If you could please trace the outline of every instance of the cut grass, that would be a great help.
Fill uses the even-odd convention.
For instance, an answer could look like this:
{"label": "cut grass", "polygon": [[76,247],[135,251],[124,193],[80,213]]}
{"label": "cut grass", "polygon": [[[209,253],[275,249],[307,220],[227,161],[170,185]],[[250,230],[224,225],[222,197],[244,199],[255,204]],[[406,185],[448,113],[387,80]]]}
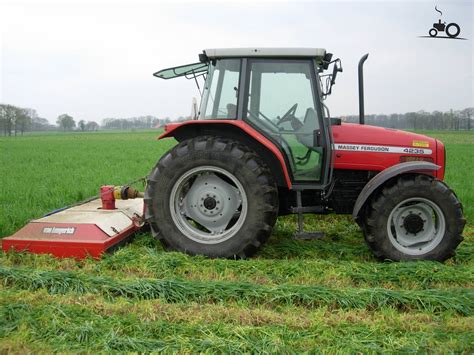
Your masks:
{"label": "cut grass", "polygon": [[6,290],[0,294],[0,336],[8,337],[11,341],[0,345],[0,349],[16,349],[26,346],[30,351],[53,349],[61,351],[80,351],[103,350],[148,352],[152,351],[203,352],[278,352],[325,351],[332,352],[342,349],[346,352],[365,351],[463,351],[471,348],[473,318],[458,318],[449,313],[438,316],[426,313],[399,313],[390,309],[382,309],[375,313],[364,310],[345,310],[331,311],[325,308],[310,310],[302,314],[295,314],[293,307],[283,307],[275,310],[264,307],[243,307],[235,302],[225,305],[204,305],[196,303],[170,304],[154,300],[134,302],[121,298],[110,301],[97,299],[96,295],[74,296],[69,295],[53,296],[44,293]]}
{"label": "cut grass", "polygon": [[149,278],[227,281],[238,282],[248,282],[271,285],[288,284],[323,285],[333,287],[376,287],[412,289],[424,289],[436,287],[472,287],[474,283],[474,276],[471,265],[461,264],[443,264],[435,262],[394,263],[364,262],[340,259],[337,263],[333,260],[296,258],[292,259],[276,259],[256,258],[248,260],[233,260],[211,259],[199,256],[193,257],[180,253],[165,253],[158,248],[139,245],[148,242],[149,235],[141,235],[129,246],[111,255],[107,255],[99,261],[93,259],[78,261],[71,259],[58,259],[48,256],[37,256],[26,253],[8,253],[0,256],[0,265],[13,267],[17,265],[48,270],[78,270],[93,275],[109,276],[122,279],[129,279],[145,277]]}
{"label": "cut grass", "polygon": [[472,315],[474,307],[474,294],[472,290],[461,289],[393,290],[376,288],[370,289],[342,289],[319,286],[288,285],[272,286],[232,282],[205,282],[178,280],[139,279],[126,281],[65,271],[43,271],[27,269],[0,267],[0,278],[5,286],[29,290],[44,289],[53,294],[73,293],[82,294],[88,293],[99,294],[105,297],[123,297],[133,299],[160,299],[173,303],[178,302],[182,303],[191,302],[218,303],[235,302],[252,305],[264,304],[271,306],[295,306],[309,308],[325,306],[346,309],[357,308],[374,309],[389,307],[405,311],[416,310],[435,312],[452,311],[465,316]]}

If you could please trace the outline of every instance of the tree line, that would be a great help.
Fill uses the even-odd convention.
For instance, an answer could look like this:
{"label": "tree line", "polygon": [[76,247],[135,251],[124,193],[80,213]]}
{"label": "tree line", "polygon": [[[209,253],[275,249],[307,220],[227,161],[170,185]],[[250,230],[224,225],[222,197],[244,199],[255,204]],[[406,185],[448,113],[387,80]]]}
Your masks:
{"label": "tree line", "polygon": [[[474,107],[470,107],[462,110],[451,110],[447,112],[438,111],[428,112],[422,110],[417,112],[410,112],[402,114],[378,115],[365,115],[365,124],[397,129],[430,130],[470,130],[474,125]],[[342,121],[355,123],[359,122],[359,116],[353,115],[340,117],[344,120]]]}
{"label": "tree line", "polygon": [[171,122],[171,119],[168,117],[162,119],[154,116],[146,115],[148,116],[144,116],[125,118],[106,118],[102,120],[101,128],[106,129],[117,129],[121,130],[136,129],[145,129],[158,128],[166,124]]}
{"label": "tree line", "polygon": [[16,106],[5,104],[0,104],[0,129],[3,134],[8,136],[15,135],[15,137],[18,133],[22,134],[26,131],[33,129],[39,129],[41,126],[49,124],[48,120],[39,117],[34,109],[16,107]]}
{"label": "tree line", "polygon": [[[0,104],[0,131],[6,136],[18,135],[28,131],[71,131],[75,130],[82,131],[96,131],[100,129],[115,129],[119,130],[142,129],[158,128],[172,121],[170,117],[158,118],[153,115],[125,118],[106,118],[102,120],[101,125],[94,121],[76,120],[68,114],[63,114],[57,117],[55,126],[46,119],[38,116],[36,110],[28,108],[22,108],[12,105]],[[398,129],[429,130],[470,130],[474,125],[474,107],[461,110],[451,110],[447,112],[435,111],[431,112],[421,111],[401,114],[379,115],[366,115],[365,120],[366,124]],[[359,117],[355,115],[341,116],[344,122],[359,122]],[[182,121],[190,119],[190,117],[179,116],[175,121]]]}

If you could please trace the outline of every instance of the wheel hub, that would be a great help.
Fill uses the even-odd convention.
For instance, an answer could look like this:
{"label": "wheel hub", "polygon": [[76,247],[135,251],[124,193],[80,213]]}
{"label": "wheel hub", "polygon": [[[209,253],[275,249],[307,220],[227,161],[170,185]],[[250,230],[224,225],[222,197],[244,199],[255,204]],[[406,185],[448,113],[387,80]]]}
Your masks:
{"label": "wheel hub", "polygon": [[206,197],[203,202],[204,208],[208,210],[212,210],[217,207],[217,203],[215,199],[215,195],[212,197]]}
{"label": "wheel hub", "polygon": [[423,230],[424,224],[424,222],[420,215],[415,214],[411,213],[406,217],[405,218],[403,222],[404,228],[409,232],[407,233],[411,233],[415,235]]}

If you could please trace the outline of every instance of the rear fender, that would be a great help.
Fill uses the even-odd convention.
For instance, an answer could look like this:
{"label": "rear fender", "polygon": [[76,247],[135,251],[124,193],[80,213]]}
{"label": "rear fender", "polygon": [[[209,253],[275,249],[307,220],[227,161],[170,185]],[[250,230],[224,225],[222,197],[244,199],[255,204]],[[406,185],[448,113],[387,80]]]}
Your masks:
{"label": "rear fender", "polygon": [[165,132],[158,137],[158,139],[173,137],[178,141],[205,135],[211,135],[229,138],[239,141],[253,150],[262,158],[270,169],[278,185],[291,189],[292,184],[289,172],[287,168],[285,158],[277,146],[247,123],[241,120],[194,120],[181,123],[174,123],[165,125]]}
{"label": "rear fender", "polygon": [[352,215],[353,219],[357,221],[360,213],[362,209],[372,194],[387,181],[399,175],[416,172],[417,173],[423,173],[429,175],[433,175],[433,173],[440,169],[440,166],[429,162],[417,161],[412,161],[394,165],[384,170],[371,179],[365,186],[360,193],[355,203]]}

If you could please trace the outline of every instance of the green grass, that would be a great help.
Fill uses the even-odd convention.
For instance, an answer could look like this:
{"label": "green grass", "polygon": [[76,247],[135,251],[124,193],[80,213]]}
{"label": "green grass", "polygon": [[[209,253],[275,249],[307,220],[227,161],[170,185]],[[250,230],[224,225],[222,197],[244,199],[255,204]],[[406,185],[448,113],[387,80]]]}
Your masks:
{"label": "green grass", "polygon": [[[0,352],[114,351],[217,352],[360,352],[474,352],[474,260],[474,209],[473,158],[474,134],[469,132],[428,132],[446,144],[447,158],[446,182],[453,188],[462,202],[468,223],[456,257],[443,264],[434,262],[382,263],[375,260],[364,243],[359,229],[348,216],[307,216],[308,228],[325,231],[326,238],[312,241],[295,241],[291,237],[296,225],[294,216],[279,218],[272,237],[262,250],[251,260],[216,260],[164,252],[160,244],[147,233],[141,233],[127,246],[100,260],[56,259],[46,255],[0,253]],[[174,144],[173,140],[156,142],[157,131],[38,134],[13,138],[0,138],[0,174],[2,185],[0,196],[0,237],[11,234],[31,219],[58,208],[96,194],[99,186],[105,184],[121,184],[147,174],[162,154]]]}

